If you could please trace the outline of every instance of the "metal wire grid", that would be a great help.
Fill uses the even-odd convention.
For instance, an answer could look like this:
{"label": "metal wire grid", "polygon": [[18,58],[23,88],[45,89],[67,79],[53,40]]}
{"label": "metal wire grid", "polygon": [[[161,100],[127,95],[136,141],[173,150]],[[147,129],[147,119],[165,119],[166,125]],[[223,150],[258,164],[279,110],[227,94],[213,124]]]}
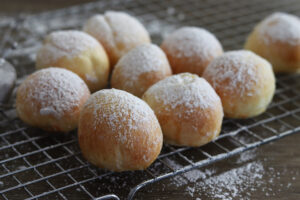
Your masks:
{"label": "metal wire grid", "polygon": [[[75,132],[67,135],[53,135],[25,125],[16,117],[13,94],[9,103],[0,105],[0,199],[81,199],[94,199],[110,193],[117,194],[106,197],[118,199],[118,197],[132,199],[140,188],[165,178],[174,176],[197,167],[203,166],[284,136],[300,131],[300,75],[286,75],[277,77],[277,88],[275,97],[267,112],[253,119],[241,120],[224,119],[222,133],[216,140],[200,148],[176,147],[165,144],[157,161],[144,171],[116,173],[100,169],[90,165],[82,156],[79,149]],[[295,0],[283,1],[247,1],[221,0],[197,2],[192,0],[186,1],[164,1],[152,0],[147,2],[141,1],[101,1],[31,16],[21,16],[17,19],[8,19],[0,22],[0,36],[4,38],[0,44],[0,53],[15,65],[20,78],[33,71],[34,54],[44,35],[53,30],[65,28],[80,28],[81,24],[91,15],[108,9],[121,10],[126,10],[139,17],[149,30],[155,42],[160,43],[162,33],[171,31],[183,25],[203,26],[216,34],[226,49],[236,49],[241,48],[246,36],[250,31],[255,23],[265,16],[278,9],[300,15],[300,2]]]}

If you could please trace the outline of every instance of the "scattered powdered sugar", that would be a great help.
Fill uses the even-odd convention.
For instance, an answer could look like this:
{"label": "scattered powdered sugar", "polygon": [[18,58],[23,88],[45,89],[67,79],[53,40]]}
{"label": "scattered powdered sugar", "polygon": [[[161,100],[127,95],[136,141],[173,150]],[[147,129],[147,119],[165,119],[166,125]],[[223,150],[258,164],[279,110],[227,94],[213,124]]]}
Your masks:
{"label": "scattered powdered sugar", "polygon": [[40,115],[50,115],[54,116],[58,118],[62,117],[64,113],[70,110],[75,107],[77,107],[83,94],[84,96],[88,90],[86,85],[80,77],[74,73],[64,69],[60,68],[48,68],[37,71],[33,74],[21,85],[19,89],[26,93],[27,103],[35,104],[38,102],[40,106],[40,110],[39,111]]}
{"label": "scattered powdered sugar", "polygon": [[12,85],[12,84],[16,79],[16,72],[13,66],[4,60],[5,59],[0,58],[0,85]]}
{"label": "scattered powdered sugar", "polygon": [[[242,198],[243,196],[239,193],[246,190],[251,186],[258,186],[262,184],[262,175],[264,171],[263,165],[258,162],[249,163],[242,167],[232,169],[221,174],[215,175],[206,175],[209,177],[202,181],[198,181],[193,188],[201,188],[201,190],[205,191],[213,198],[227,199],[229,200],[237,197]],[[190,178],[192,174],[183,176],[188,180],[191,181],[195,179],[194,177]],[[187,188],[188,191],[192,191],[191,190]],[[209,170],[208,173],[212,173]]]}
{"label": "scattered powdered sugar", "polygon": [[204,29],[196,27],[185,27],[177,30],[168,36],[163,42],[163,46],[168,49],[168,52],[172,53],[172,55],[179,58],[183,57],[184,58],[188,58],[192,57],[199,56],[204,60],[211,57],[221,50],[223,49],[220,43],[214,35],[208,31]]}
{"label": "scattered powdered sugar", "polygon": [[0,58],[0,97],[0,102],[1,102],[7,99],[11,93],[16,80],[16,72],[13,66],[9,63],[4,60],[5,59]]}
{"label": "scattered powdered sugar", "polygon": [[175,30],[176,30],[177,26],[175,24],[171,24],[167,22],[163,21],[160,20],[151,16],[154,19],[149,21],[145,24],[147,29],[149,33],[154,39],[157,38],[162,39],[160,38],[165,38],[171,33]]}
{"label": "scattered powdered sugar", "polygon": [[199,107],[205,109],[214,106],[216,102],[220,102],[220,98],[206,80],[195,75],[188,73],[181,73],[183,74],[174,75],[166,78],[162,80],[150,87],[146,93],[146,95],[150,95],[155,97],[156,101],[161,102],[165,105],[169,105],[173,109],[179,105],[184,105],[187,109],[191,109],[186,112],[193,112],[193,108],[197,108]]}
{"label": "scattered powdered sugar", "polygon": [[[299,170],[287,170],[287,168],[279,169],[275,170],[273,167],[264,167],[265,163],[269,163],[266,166],[270,166],[270,161],[267,157],[263,160],[257,160],[256,153],[256,149],[243,153],[236,159],[235,168],[226,165],[227,170],[222,170],[222,166],[214,168],[213,166],[207,167],[204,169],[195,169],[187,172],[181,175],[175,176],[167,183],[180,189],[180,191],[184,191],[188,196],[193,197],[208,199],[222,199],[226,200],[239,199],[253,199],[253,195],[256,191],[260,193],[264,193],[265,197],[272,196],[276,196],[278,192],[284,191],[292,187],[295,182],[296,184],[296,179],[299,175]],[[164,158],[165,163],[175,170],[185,167],[176,160],[176,159]],[[289,180],[287,184],[278,184],[281,182],[281,178],[287,179],[287,176]]]}
{"label": "scattered powdered sugar", "polygon": [[17,170],[24,170],[28,168],[25,166],[19,166],[18,165]]}
{"label": "scattered powdered sugar", "polygon": [[259,62],[267,62],[257,56],[253,53],[249,51],[245,50],[239,50],[237,51],[230,51],[212,61],[208,66],[204,72],[203,77],[207,78],[212,81],[211,85],[215,88],[223,87],[221,88],[225,91],[224,95],[235,93],[241,96],[252,96],[254,91],[252,87],[258,83],[259,79],[257,70],[257,66]]}
{"label": "scattered powdered sugar", "polygon": [[264,39],[265,42],[268,43],[274,41],[278,41],[285,42],[291,45],[299,45],[300,41],[300,19],[296,16],[290,14],[277,12],[269,16],[261,22],[262,23],[258,26],[258,30]]}
{"label": "scattered powdered sugar", "polygon": [[[101,123],[105,122],[114,133],[118,133],[116,136],[122,144],[123,143],[128,142],[128,137],[132,131],[142,127],[140,126],[148,124],[150,125],[147,127],[151,127],[152,122],[156,120],[154,113],[152,110],[145,102],[131,94],[121,90],[113,89],[107,89],[96,92],[92,95],[86,103],[85,107],[92,110],[94,113],[94,123],[95,129]],[[160,142],[157,140],[153,141],[150,141],[155,143]]]}
{"label": "scattered powdered sugar", "polygon": [[120,74],[127,80],[124,84],[130,86],[132,86],[136,84],[136,80],[138,80],[140,75],[141,75],[148,72],[157,72],[155,71],[167,72],[167,71],[164,66],[169,66],[168,60],[167,59],[163,51],[157,46],[153,44],[144,44],[137,47],[130,51],[120,59],[118,63],[115,67],[116,69],[120,70]]}
{"label": "scattered powdered sugar", "polygon": [[237,164],[239,164],[247,162],[252,160],[256,158],[256,154],[257,155],[255,150],[250,150],[248,151],[247,151],[241,154],[240,156],[236,161]]}
{"label": "scattered powdered sugar", "polygon": [[57,31],[53,32],[46,37],[45,42],[41,49],[38,51],[37,58],[40,61],[46,64],[49,64],[54,61],[62,57],[65,57],[72,58],[89,49],[92,48],[100,46],[100,45],[97,40],[92,37],[89,35],[83,32],[74,30],[70,30],[66,31]]}
{"label": "scattered powdered sugar", "polygon": [[[224,199],[229,200],[239,198],[244,198],[242,192],[258,187],[263,184],[263,176],[265,170],[261,162],[252,161],[244,165],[219,174],[217,172],[214,168],[210,169],[206,169],[203,171],[199,169],[192,170],[185,173],[180,176],[175,176],[171,182],[177,187],[181,187],[185,186],[185,191],[192,197],[199,193],[205,192],[210,198],[215,199]],[[174,168],[182,168],[182,164],[178,164],[174,161],[167,159],[166,162]],[[250,161],[253,158],[251,155]],[[244,161],[249,161],[247,159]]]}

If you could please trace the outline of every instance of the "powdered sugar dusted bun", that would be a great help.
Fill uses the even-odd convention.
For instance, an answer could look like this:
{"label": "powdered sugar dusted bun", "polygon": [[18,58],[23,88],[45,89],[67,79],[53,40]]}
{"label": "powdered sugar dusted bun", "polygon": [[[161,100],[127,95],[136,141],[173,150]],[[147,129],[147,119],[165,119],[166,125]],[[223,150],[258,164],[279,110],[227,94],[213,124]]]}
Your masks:
{"label": "powdered sugar dusted bun", "polygon": [[95,37],[104,47],[108,54],[112,68],[116,64],[118,60],[130,50],[138,45],[146,43],[150,43],[150,38],[148,33],[142,24],[135,18],[123,12],[108,11],[101,15],[99,14],[92,17],[87,21],[83,27],[84,31]]}
{"label": "powdered sugar dusted bun", "polygon": [[181,73],[183,74],[174,75],[158,82],[149,88],[142,97],[150,106],[154,111],[159,121],[163,131],[165,141],[171,144],[189,146],[200,146],[209,142],[218,136],[220,131],[223,118],[223,111],[221,101],[220,99],[213,89],[206,80],[190,73]]}
{"label": "powdered sugar dusted bun", "polygon": [[19,117],[25,122],[30,125],[41,128],[45,130],[54,131],[67,132],[76,128],[78,123],[80,112],[84,104],[90,95],[89,89],[81,78],[71,71],[59,68],[54,68],[50,67],[50,68],[40,70],[27,77],[25,81],[20,85],[17,91],[16,107]]}
{"label": "powdered sugar dusted bun", "polygon": [[211,62],[203,74],[203,76],[214,88],[222,100],[225,116],[232,118],[246,118],[258,115],[265,111],[268,105],[271,101],[275,90],[275,78],[270,64],[264,59],[255,54],[250,51],[242,50],[237,51],[232,51],[228,52]]}
{"label": "powdered sugar dusted bun", "polygon": [[79,31],[72,30],[70,31],[57,31],[53,32],[46,37],[43,45],[37,53],[36,66],[38,69],[45,68],[53,66],[58,67],[65,68],[75,73],[81,77],[86,83],[91,91],[95,91],[103,88],[107,86],[109,73],[109,61],[107,55],[102,46],[98,41],[89,35],[83,32]]}
{"label": "powdered sugar dusted bun", "polygon": [[272,65],[275,73],[280,72],[295,72],[300,70],[300,21],[299,17],[292,15],[284,13],[274,13],[266,18],[256,26],[246,41],[245,48],[251,50],[268,60]]}
{"label": "powdered sugar dusted bun", "polygon": [[154,113],[151,109],[145,102],[129,93],[121,90],[113,89],[107,89],[96,92],[92,95],[86,103],[80,116],[78,134],[80,147],[85,158],[92,163],[97,166],[116,171],[139,170],[147,168],[159,155],[163,141],[161,129],[158,121]]}
{"label": "powdered sugar dusted bun", "polygon": [[213,34],[202,28],[194,27],[184,27],[175,31],[165,38],[161,46],[168,58],[172,68],[173,73],[189,72],[197,74],[201,76],[204,70],[209,63],[215,58],[223,53],[223,50],[221,44]]}
{"label": "powdered sugar dusted bun", "polygon": [[157,46],[153,44],[144,44],[135,48],[121,58],[115,67],[113,71],[111,82],[111,87],[119,89],[124,90],[133,94],[139,97],[141,97],[146,90],[152,85],[158,81],[163,79],[172,74],[172,72],[168,61],[163,51]]}

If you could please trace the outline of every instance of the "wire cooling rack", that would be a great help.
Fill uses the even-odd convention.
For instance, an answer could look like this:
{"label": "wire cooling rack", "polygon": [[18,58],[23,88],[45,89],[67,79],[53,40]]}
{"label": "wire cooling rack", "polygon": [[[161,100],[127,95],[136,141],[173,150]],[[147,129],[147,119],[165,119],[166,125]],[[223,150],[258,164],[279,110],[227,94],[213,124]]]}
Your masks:
{"label": "wire cooling rack", "polygon": [[[214,141],[200,148],[178,147],[164,145],[161,153],[156,161],[145,171],[115,173],[92,166],[82,157],[77,142],[76,132],[55,135],[27,126],[17,118],[14,105],[15,93],[7,104],[0,104],[0,199],[127,199],[133,199],[136,193],[142,188],[150,184],[179,174],[197,167],[204,166],[263,144],[300,131],[300,75],[277,75],[277,90],[272,103],[264,114],[254,118],[245,120],[236,120],[224,119],[221,135]],[[16,18],[1,18],[0,23],[0,54],[16,66],[18,77],[17,85],[23,80],[26,75],[34,71],[35,53],[46,33],[59,29],[80,29],[83,23],[87,18],[96,13],[102,13],[106,10],[124,10],[138,17],[145,25],[151,34],[155,43],[160,43],[163,36],[183,25],[199,26],[204,27],[217,35],[226,50],[241,48],[247,35],[258,21],[267,15],[275,11],[283,11],[300,15],[300,2],[295,0],[264,0],[241,1],[231,0],[208,0],[204,1],[190,0],[161,1],[157,0],[141,1],[130,1],[113,0],[109,1],[100,1],[82,5],[34,15],[21,15]],[[184,167],[176,169],[170,161]]]}

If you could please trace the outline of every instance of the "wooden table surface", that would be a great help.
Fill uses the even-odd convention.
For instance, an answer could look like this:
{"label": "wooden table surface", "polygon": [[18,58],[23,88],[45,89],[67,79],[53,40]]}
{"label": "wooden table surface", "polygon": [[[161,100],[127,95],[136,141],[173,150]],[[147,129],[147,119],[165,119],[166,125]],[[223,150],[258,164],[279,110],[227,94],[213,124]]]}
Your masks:
{"label": "wooden table surface", "polygon": [[[147,187],[138,193],[138,199],[233,199],[281,199],[300,200],[300,149],[299,145],[300,141],[300,134],[295,134],[290,136],[241,154],[226,160],[221,161],[202,169],[193,171],[180,176],[157,183]],[[55,0],[48,1],[32,0],[1,0],[0,15],[13,15],[20,12],[33,13],[60,8],[81,3],[88,2],[91,0],[71,0],[67,1]]]}

